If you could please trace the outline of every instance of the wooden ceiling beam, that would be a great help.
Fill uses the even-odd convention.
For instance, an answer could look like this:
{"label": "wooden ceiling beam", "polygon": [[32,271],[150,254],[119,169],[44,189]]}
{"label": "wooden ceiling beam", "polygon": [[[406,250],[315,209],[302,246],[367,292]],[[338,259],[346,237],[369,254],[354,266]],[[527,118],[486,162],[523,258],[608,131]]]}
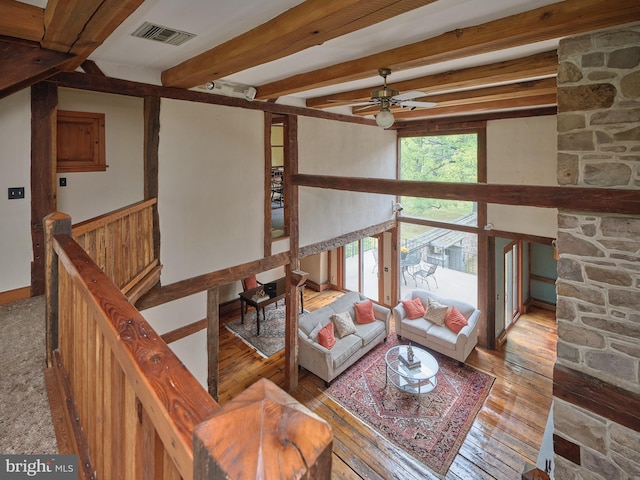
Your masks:
{"label": "wooden ceiling beam", "polygon": [[416,109],[412,111],[402,111],[394,114],[396,120],[404,120],[433,117],[438,116],[446,116],[475,113],[524,108],[534,108],[546,106],[556,105],[557,101],[557,96],[555,92],[552,94],[546,94],[486,101],[474,103],[468,103],[460,102],[453,105],[439,105],[435,107],[427,109]]}
{"label": "wooden ceiling beam", "polygon": [[404,122],[396,122],[392,128],[398,133],[398,137],[417,136],[429,134],[433,132],[451,131],[456,130],[458,131],[470,128],[482,128],[488,121],[543,116],[553,116],[557,114],[557,106],[548,106],[546,107],[535,107],[515,110],[494,112],[487,112],[468,115],[464,114],[444,118],[440,117]]}
{"label": "wooden ceiling beam", "polygon": [[273,61],[300,51],[323,43],[334,38],[347,34],[433,2],[435,0],[346,0],[338,1],[316,0],[307,0],[269,21],[247,32],[167,70],[162,73],[162,85],[173,87],[191,88],[267,62]]}
{"label": "wooden ceiling beam", "polygon": [[386,67],[396,71],[418,67],[542,41],[555,39],[627,23],[640,17],[640,3],[636,0],[616,0],[614,7],[610,0],[565,0],[560,2],[478,25],[454,30],[435,37],[335,65],[296,75],[257,87],[257,99],[270,99],[302,91],[354,80],[360,80],[374,76],[380,67]]}
{"label": "wooden ceiling beam", "polygon": [[59,70],[72,56],[61,52],[43,49],[36,42],[18,41],[6,39],[0,39],[0,57],[4,61],[0,61],[0,98],[2,98],[56,74]]}
{"label": "wooden ceiling beam", "polygon": [[[541,96],[542,95],[556,95],[557,91],[557,81],[555,77],[550,78],[527,81],[510,84],[454,92],[436,95],[431,95],[414,99],[418,101],[433,102],[438,104],[435,107],[425,108],[418,107],[421,112],[428,111],[438,107],[449,107],[461,105],[469,105],[479,103],[494,102],[511,99]],[[379,111],[379,107],[374,106],[365,108],[353,108],[353,114],[358,115],[368,115],[375,114]],[[399,113],[410,112],[407,108],[397,106],[390,109],[394,114]]]}
{"label": "wooden ceiling beam", "polygon": [[109,35],[132,13],[142,4],[144,0],[49,0],[44,13],[45,31],[42,45],[46,48],[67,52],[75,55],[75,59],[67,65],[67,70],[72,71],[82,64],[91,53],[106,40]]}
{"label": "wooden ceiling beam", "polygon": [[[441,73],[389,84],[390,88],[403,92],[413,90],[420,90],[430,94],[446,91],[479,87],[485,85],[523,80],[556,75],[558,66],[557,50],[553,50],[516,59]],[[331,95],[307,99],[306,103],[307,107],[322,108],[335,107],[342,104],[337,102],[348,100],[364,101],[369,99],[371,90],[366,88]]]}
{"label": "wooden ceiling beam", "polygon": [[85,26],[98,9],[102,0],[49,0],[44,12],[45,33],[42,42],[42,46],[49,49],[68,52],[82,33]]}
{"label": "wooden ceiling beam", "polygon": [[42,8],[12,0],[0,0],[0,35],[38,42],[42,39],[44,32],[43,20],[44,12]]}

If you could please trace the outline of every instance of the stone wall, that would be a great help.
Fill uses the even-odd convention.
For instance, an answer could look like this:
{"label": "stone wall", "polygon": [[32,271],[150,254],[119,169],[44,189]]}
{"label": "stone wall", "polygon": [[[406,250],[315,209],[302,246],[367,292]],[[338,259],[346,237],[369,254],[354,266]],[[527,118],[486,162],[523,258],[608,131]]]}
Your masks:
{"label": "stone wall", "polygon": [[[635,399],[640,392],[640,215],[578,214],[561,210],[559,216],[558,247],[560,253],[557,288],[558,364],[627,392]],[[558,93],[558,181],[559,185],[627,189],[640,189],[640,25],[627,29],[597,33],[563,40],[559,48]],[[554,398],[554,416],[556,441],[555,477],[559,479],[625,479],[640,477],[640,425],[619,425],[614,415],[604,416],[597,409]],[[572,455],[559,455],[558,444],[571,446]]]}

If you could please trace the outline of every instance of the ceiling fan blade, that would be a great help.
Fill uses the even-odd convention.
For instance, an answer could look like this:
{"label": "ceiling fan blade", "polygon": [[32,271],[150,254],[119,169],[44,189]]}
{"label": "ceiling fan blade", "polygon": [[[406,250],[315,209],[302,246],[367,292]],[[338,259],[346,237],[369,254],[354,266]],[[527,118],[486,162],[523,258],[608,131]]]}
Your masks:
{"label": "ceiling fan blade", "polygon": [[433,107],[437,105],[437,103],[433,102],[429,102],[413,101],[407,100],[409,101],[403,101],[399,102],[399,105],[403,107],[414,107],[428,108]]}
{"label": "ceiling fan blade", "polygon": [[412,100],[412,99],[426,96],[425,92],[414,90],[410,91],[409,91],[401,93],[397,95],[393,96],[393,99],[397,101]]}
{"label": "ceiling fan blade", "polygon": [[353,113],[375,106],[375,104],[371,103],[364,103],[360,104],[352,105],[352,111]]}

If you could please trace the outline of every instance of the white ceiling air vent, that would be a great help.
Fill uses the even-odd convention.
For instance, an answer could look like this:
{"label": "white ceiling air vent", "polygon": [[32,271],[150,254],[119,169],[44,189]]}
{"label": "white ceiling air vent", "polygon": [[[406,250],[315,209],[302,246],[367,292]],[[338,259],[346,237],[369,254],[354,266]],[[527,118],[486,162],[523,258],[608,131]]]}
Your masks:
{"label": "white ceiling air vent", "polygon": [[197,35],[189,33],[150,23],[151,22],[145,22],[139,27],[131,35],[135,37],[149,39],[176,46],[180,45]]}

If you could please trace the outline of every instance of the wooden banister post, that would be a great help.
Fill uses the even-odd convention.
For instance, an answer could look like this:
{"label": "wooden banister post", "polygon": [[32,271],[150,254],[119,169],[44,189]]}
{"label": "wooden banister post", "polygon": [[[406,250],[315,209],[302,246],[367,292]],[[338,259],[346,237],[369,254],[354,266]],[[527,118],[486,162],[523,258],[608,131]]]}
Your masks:
{"label": "wooden banister post", "polygon": [[299,298],[300,288],[307,280],[309,273],[298,270],[293,270],[289,269],[289,280],[288,301],[286,310],[285,347],[285,387],[286,391],[292,393],[297,389],[298,383],[298,332],[300,305]]}
{"label": "wooden banister post", "polygon": [[317,416],[267,379],[261,379],[231,401],[222,409],[196,427],[193,435],[194,480],[213,479],[229,479],[234,480],[264,478],[323,480],[331,478],[332,446],[332,432],[327,422]]}
{"label": "wooden banister post", "polygon": [[53,248],[53,235],[66,234],[71,235],[72,229],[70,216],[59,212],[54,212],[44,217],[45,263],[46,335],[46,349],[47,367],[53,366],[53,353],[58,347],[58,257]]}

